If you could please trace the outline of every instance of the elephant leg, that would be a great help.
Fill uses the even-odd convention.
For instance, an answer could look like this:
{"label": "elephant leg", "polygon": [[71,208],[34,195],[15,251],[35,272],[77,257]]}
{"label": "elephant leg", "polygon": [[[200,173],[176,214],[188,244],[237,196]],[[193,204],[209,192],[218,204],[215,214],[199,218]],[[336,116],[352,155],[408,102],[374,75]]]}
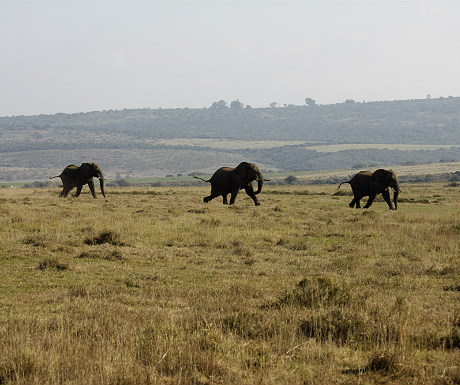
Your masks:
{"label": "elephant leg", "polygon": [[390,210],[394,210],[394,207],[391,201],[390,196],[390,192],[387,188],[386,190],[382,192],[382,195],[384,199],[388,205],[390,209]]}
{"label": "elephant leg", "polygon": [[215,195],[211,194],[211,195],[204,197],[203,200],[204,203],[207,203],[218,196],[219,195]]}
{"label": "elephant leg", "polygon": [[376,196],[376,194],[371,194],[370,193],[369,198],[365,206],[363,207],[367,209],[368,208],[371,206]]}
{"label": "elephant leg", "polygon": [[355,194],[353,200],[350,202],[349,207],[351,208],[356,207],[356,209],[362,208],[360,206],[360,201],[362,197],[358,195]]}
{"label": "elephant leg", "polygon": [[351,208],[356,207],[356,209],[359,209],[360,207],[360,201],[362,197],[362,196],[357,186],[353,184],[350,186],[352,187],[353,195],[353,200],[350,202],[349,207]]}
{"label": "elephant leg", "polygon": [[80,195],[83,185],[78,185],[77,188],[77,190],[74,196],[74,197],[78,197]]}
{"label": "elephant leg", "polygon": [[228,204],[227,195],[229,194],[222,194],[223,199],[223,203],[224,205]]}
{"label": "elephant leg", "polygon": [[234,204],[239,191],[239,188],[235,189],[231,192],[230,205],[233,205]]}
{"label": "elephant leg", "polygon": [[260,203],[257,198],[255,194],[251,183],[250,185],[246,186],[245,189],[246,194],[252,198],[256,206],[260,205]]}
{"label": "elephant leg", "polygon": [[61,191],[61,192],[59,196],[60,197],[65,197],[63,198],[67,197],[68,194],[70,190],[65,188]]}
{"label": "elephant leg", "polygon": [[92,180],[88,181],[87,183],[91,191],[93,198],[96,199],[96,197],[94,185],[94,181]]}
{"label": "elephant leg", "polygon": [[212,185],[211,186],[211,190],[210,195],[203,198],[203,202],[206,203],[219,196],[222,195],[222,190],[218,187],[220,186]]}

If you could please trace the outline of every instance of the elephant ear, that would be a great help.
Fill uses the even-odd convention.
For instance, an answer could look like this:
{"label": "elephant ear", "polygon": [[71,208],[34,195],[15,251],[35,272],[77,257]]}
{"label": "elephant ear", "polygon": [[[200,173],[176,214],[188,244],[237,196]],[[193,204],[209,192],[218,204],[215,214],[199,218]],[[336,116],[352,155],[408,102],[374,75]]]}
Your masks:
{"label": "elephant ear", "polygon": [[97,163],[91,163],[90,166],[92,168],[93,172],[93,176],[94,176],[100,179],[104,179],[102,171],[100,167]]}
{"label": "elephant ear", "polygon": [[96,173],[98,173],[100,169],[99,166],[95,163],[92,163],[88,164],[91,169]]}
{"label": "elephant ear", "polygon": [[384,186],[388,185],[387,184],[387,171],[383,169],[378,169],[373,173],[373,177],[376,182]]}
{"label": "elephant ear", "polygon": [[243,182],[247,183],[248,179],[249,171],[249,164],[246,162],[242,162],[236,167],[236,171],[243,181]]}

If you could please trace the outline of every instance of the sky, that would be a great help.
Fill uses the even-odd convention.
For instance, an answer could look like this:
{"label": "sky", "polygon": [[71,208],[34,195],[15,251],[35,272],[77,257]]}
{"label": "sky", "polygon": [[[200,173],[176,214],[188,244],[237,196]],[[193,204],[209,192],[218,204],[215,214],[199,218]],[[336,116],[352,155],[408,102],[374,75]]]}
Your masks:
{"label": "sky", "polygon": [[341,103],[348,99],[360,101],[400,100],[460,96],[460,1],[456,0],[277,0],[0,0],[0,116],[70,113],[130,108],[208,108],[214,101],[225,100],[229,105],[234,99],[253,107],[267,107],[270,103],[304,105],[306,98],[312,98],[319,104]]}

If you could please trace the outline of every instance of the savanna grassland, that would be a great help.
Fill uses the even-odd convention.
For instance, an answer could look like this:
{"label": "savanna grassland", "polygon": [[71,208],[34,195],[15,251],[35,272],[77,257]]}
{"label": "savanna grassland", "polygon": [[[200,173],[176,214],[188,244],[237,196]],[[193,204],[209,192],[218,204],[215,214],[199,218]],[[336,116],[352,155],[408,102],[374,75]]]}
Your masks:
{"label": "savanna grassland", "polygon": [[385,384],[459,384],[460,332],[460,270],[459,247],[460,221],[459,188],[432,184],[403,184],[398,211],[390,211],[381,199],[368,210],[350,210],[349,186],[336,196],[336,186],[266,186],[259,197],[262,206],[256,207],[243,192],[233,206],[223,206],[219,198],[205,205],[202,200],[210,188],[107,188],[107,199],[92,199],[86,186],[79,198],[58,199],[60,189],[0,189],[0,384]]}

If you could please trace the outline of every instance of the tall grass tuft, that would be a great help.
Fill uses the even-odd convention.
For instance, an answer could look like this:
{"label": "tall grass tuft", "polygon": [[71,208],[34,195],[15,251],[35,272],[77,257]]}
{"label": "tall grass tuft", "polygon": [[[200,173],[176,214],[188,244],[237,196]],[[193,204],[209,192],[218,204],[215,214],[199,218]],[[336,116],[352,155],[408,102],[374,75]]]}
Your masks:
{"label": "tall grass tuft", "polygon": [[282,297],[275,303],[278,306],[288,305],[293,306],[298,306],[317,309],[333,305],[343,306],[350,302],[351,294],[348,288],[342,284],[336,283],[332,279],[325,277],[315,277],[313,278],[305,278],[298,282],[293,290]]}
{"label": "tall grass tuft", "polygon": [[107,243],[112,245],[119,246],[123,246],[126,244],[121,241],[120,236],[118,233],[110,230],[104,230],[97,235],[93,237],[86,238],[84,242],[85,244],[90,245],[99,245]]}
{"label": "tall grass tuft", "polygon": [[40,270],[53,269],[61,271],[69,269],[68,268],[68,264],[60,262],[55,258],[47,258],[39,262],[38,269]]}

